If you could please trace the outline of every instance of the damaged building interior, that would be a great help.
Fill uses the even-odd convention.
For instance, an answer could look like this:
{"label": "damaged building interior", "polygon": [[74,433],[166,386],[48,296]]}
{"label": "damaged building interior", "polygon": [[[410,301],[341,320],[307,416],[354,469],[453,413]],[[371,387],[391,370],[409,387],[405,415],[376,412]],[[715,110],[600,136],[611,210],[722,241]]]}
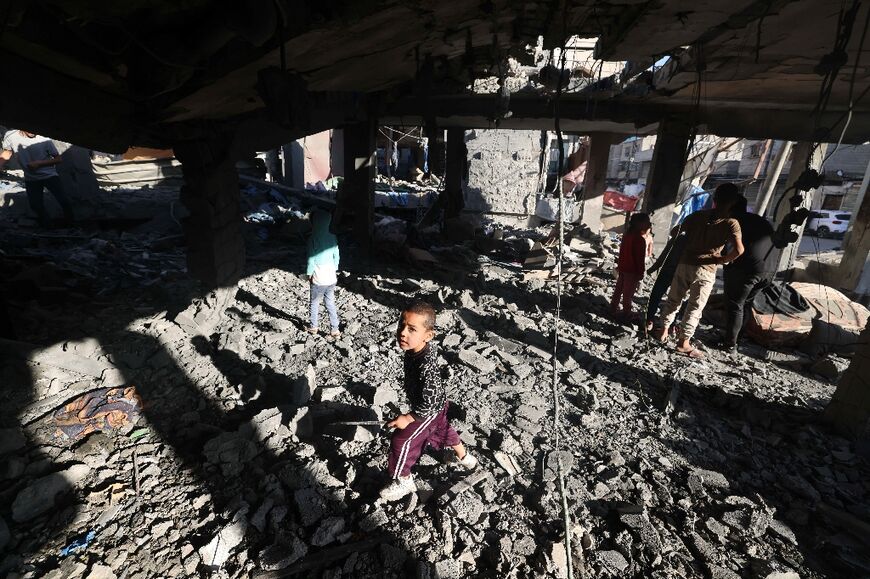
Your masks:
{"label": "damaged building interior", "polygon": [[[0,187],[0,417],[0,576],[20,578],[283,577],[366,578],[685,577],[783,579],[870,576],[870,310],[870,195],[869,2],[861,0],[710,0],[368,1],[5,2],[0,11],[2,59]],[[766,271],[746,309],[745,330],[735,347],[715,348],[732,324],[727,262],[752,252],[731,182],[758,219],[770,219]],[[676,315],[684,288],[689,304],[676,340],[658,315],[616,316],[614,287],[627,291],[626,305],[645,312],[665,267],[645,275],[655,260],[667,262],[680,236],[687,240],[664,308]],[[682,261],[696,240],[717,232],[732,227],[706,263]],[[319,329],[312,303],[327,298]]]}

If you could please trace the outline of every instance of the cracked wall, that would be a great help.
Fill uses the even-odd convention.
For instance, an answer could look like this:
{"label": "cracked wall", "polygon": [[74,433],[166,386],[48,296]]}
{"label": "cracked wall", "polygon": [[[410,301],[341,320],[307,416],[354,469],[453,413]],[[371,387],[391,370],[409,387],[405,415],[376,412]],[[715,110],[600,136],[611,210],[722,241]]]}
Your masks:
{"label": "cracked wall", "polygon": [[528,130],[484,129],[466,131],[465,138],[467,150],[467,177],[464,184],[465,209],[469,211],[502,214],[531,215],[534,211],[540,167],[541,131]]}

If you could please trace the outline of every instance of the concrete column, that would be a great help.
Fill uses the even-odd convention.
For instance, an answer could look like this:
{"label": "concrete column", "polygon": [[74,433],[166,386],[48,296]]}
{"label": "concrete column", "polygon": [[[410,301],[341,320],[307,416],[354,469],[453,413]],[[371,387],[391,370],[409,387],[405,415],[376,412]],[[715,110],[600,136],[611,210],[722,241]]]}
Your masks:
{"label": "concrete column", "polygon": [[[857,290],[870,250],[870,196],[860,194],[861,203],[853,218],[843,246],[843,255],[838,269],[836,286],[843,291],[850,292]],[[862,192],[868,179],[866,175],[862,187]]]}
{"label": "concrete column", "polygon": [[273,149],[266,151],[265,158],[265,163],[267,172],[272,181],[278,183],[283,183],[284,181],[282,163],[280,158],[279,149]]}
{"label": "concrete column", "polygon": [[599,233],[601,226],[601,216],[603,204],[603,197],[606,187],[606,179],[611,145],[620,137],[612,133],[594,133],[589,135],[590,139],[589,160],[584,184],[582,217],[581,224],[586,226],[594,233]]}
{"label": "concrete column", "polygon": [[759,215],[765,216],[778,180],[781,174],[786,161],[791,153],[793,144],[791,141],[784,141],[776,155],[766,177],[759,194],[759,199],[756,205],[755,212]]}
{"label": "concrete column", "polygon": [[849,367],[840,380],[836,390],[824,414],[825,418],[833,423],[838,430],[850,436],[862,435],[867,436],[870,417],[870,363],[870,323],[862,333],[858,341],[858,347],[853,356]]}
{"label": "concrete column", "polygon": [[445,145],[444,130],[438,127],[433,120],[426,123],[425,130],[426,136],[428,140],[428,165],[429,173],[441,179],[445,178]]}
{"label": "concrete column", "polygon": [[675,204],[679,193],[687,157],[687,150],[691,129],[685,121],[677,119],[664,119],[659,126],[644,197],[643,210],[651,214],[652,230],[655,237],[655,248],[657,253],[663,248],[667,241],[673,218]]}
{"label": "concrete column", "polygon": [[466,163],[467,149],[465,143],[465,130],[460,128],[452,128],[447,130],[445,188],[444,192],[445,198],[444,213],[446,218],[458,217],[464,206],[462,183],[466,170]]}
{"label": "concrete column", "polygon": [[368,246],[373,231],[374,213],[374,183],[376,168],[376,144],[377,118],[371,117],[366,121],[344,127],[344,180],[342,196],[342,205],[354,213],[354,232],[357,240]]}
{"label": "concrete column", "polygon": [[187,263],[189,273],[201,281],[207,290],[234,286],[242,275],[245,262],[245,248],[241,228],[239,184],[234,160],[229,153],[230,139],[215,138],[210,140],[180,142],[174,145],[175,156],[181,161],[185,183],[181,191],[180,200],[190,214],[182,221],[187,243]]}
{"label": "concrete column", "polygon": [[846,233],[844,236],[844,247],[848,245],[850,237],[856,223],[857,215],[862,205],[868,189],[870,185],[870,163],[869,161],[856,196],[855,209],[854,208],[855,217],[849,222]]}
{"label": "concrete column", "polygon": [[[822,143],[813,152],[813,144],[809,142],[799,142],[794,148],[788,177],[785,188],[785,197],[780,201],[779,197],[771,200],[775,213],[775,222],[778,228],[785,218],[793,209],[789,201],[796,191],[790,189],[807,167],[819,170],[828,144]],[[787,271],[793,267],[804,229],[805,223],[798,226],[791,226],[792,231],[798,232],[798,239],[784,248],[780,254],[777,272]],[[818,189],[813,189],[805,192],[800,192],[802,196],[802,201],[799,207],[811,208]]]}
{"label": "concrete column", "polygon": [[283,182],[286,186],[299,189],[303,189],[305,185],[304,178],[304,150],[300,141],[296,140],[283,146],[284,163],[283,170]]}

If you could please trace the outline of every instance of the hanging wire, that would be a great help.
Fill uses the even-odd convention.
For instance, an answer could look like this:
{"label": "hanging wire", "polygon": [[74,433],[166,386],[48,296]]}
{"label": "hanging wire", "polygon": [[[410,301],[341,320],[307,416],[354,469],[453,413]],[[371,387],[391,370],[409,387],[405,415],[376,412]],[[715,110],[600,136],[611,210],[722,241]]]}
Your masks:
{"label": "hanging wire", "polygon": [[846,120],[835,148],[831,152],[827,154],[822,162],[820,172],[823,172],[826,163],[837,151],[840,147],[852,120],[854,105],[854,91],[859,63],[870,21],[870,9],[868,9],[865,17],[865,21],[857,52],[849,85],[848,107]]}
{"label": "hanging wire", "polygon": [[[553,422],[554,450],[556,458],[557,476],[563,516],[567,574],[568,579],[573,579],[573,557],[571,543],[571,520],[565,487],[565,476],[561,453],[561,409],[558,372],[558,356],[560,336],[562,285],[562,268],[564,249],[564,195],[560,189],[559,194],[557,262],[556,267],[556,302],[553,337],[552,372],[552,387],[554,417]],[[559,164],[557,172],[557,181],[561,182],[561,177],[564,165],[564,146],[559,107],[563,86],[562,87],[567,55],[567,34],[565,30],[567,23],[567,3],[563,7],[563,34],[560,58],[560,68],[554,105],[554,124],[559,150]]]}

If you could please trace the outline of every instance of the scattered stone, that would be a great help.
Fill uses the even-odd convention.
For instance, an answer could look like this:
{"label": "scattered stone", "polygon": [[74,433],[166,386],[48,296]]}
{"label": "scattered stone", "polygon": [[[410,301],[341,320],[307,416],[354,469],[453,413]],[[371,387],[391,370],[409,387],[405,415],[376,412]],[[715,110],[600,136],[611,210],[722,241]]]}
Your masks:
{"label": "scattered stone", "polygon": [[568,562],[567,555],[564,543],[560,542],[556,542],[551,546],[550,557],[554,565],[556,577],[563,578],[568,578]]}
{"label": "scattered stone", "polygon": [[495,451],[493,455],[498,464],[506,471],[508,475],[512,477],[517,475],[522,471],[514,457],[501,451]]}
{"label": "scattered stone", "polygon": [[320,547],[327,545],[335,541],[338,535],[344,531],[345,526],[345,522],[344,518],[335,516],[336,517],[329,517],[321,521],[311,540],[312,545]]}
{"label": "scattered stone", "polygon": [[247,522],[244,509],[237,512],[232,523],[222,528],[211,540],[208,544],[198,550],[203,564],[212,569],[220,569],[243,540],[247,529]]}
{"label": "scattered stone", "polygon": [[86,578],[87,579],[117,579],[117,576],[111,567],[105,565],[99,564],[94,564],[91,568]]}
{"label": "scattered stone", "polygon": [[495,370],[496,366],[495,362],[494,362],[472,349],[459,350],[459,359],[469,367],[483,374],[490,374]]}
{"label": "scattered stone", "polygon": [[612,550],[598,552],[596,555],[598,559],[606,569],[612,573],[619,575],[623,573],[629,566],[628,562],[620,552]]}
{"label": "scattered stone", "polygon": [[237,476],[246,468],[246,464],[260,452],[255,443],[235,432],[225,432],[208,441],[203,448],[203,453],[209,463],[219,465],[224,476],[231,477]]}
{"label": "scattered stone", "polygon": [[18,493],[12,505],[12,517],[15,522],[21,522],[28,521],[52,509],[58,497],[69,492],[90,473],[91,468],[83,464],[76,464],[62,471],[50,474],[35,480],[27,487]]}
{"label": "scattered stone", "polygon": [[319,493],[314,488],[307,488],[295,491],[295,497],[297,508],[299,512],[302,525],[309,526],[320,520],[324,515],[326,511],[326,503]]}
{"label": "scattered stone", "polygon": [[461,563],[455,559],[447,559],[436,562],[434,570],[435,576],[439,579],[460,579],[465,576]]}
{"label": "scattered stone", "polygon": [[290,545],[274,544],[267,547],[260,552],[258,556],[258,562],[262,569],[266,571],[278,571],[284,569],[305,556],[308,552],[308,548],[297,536],[291,536]]}

